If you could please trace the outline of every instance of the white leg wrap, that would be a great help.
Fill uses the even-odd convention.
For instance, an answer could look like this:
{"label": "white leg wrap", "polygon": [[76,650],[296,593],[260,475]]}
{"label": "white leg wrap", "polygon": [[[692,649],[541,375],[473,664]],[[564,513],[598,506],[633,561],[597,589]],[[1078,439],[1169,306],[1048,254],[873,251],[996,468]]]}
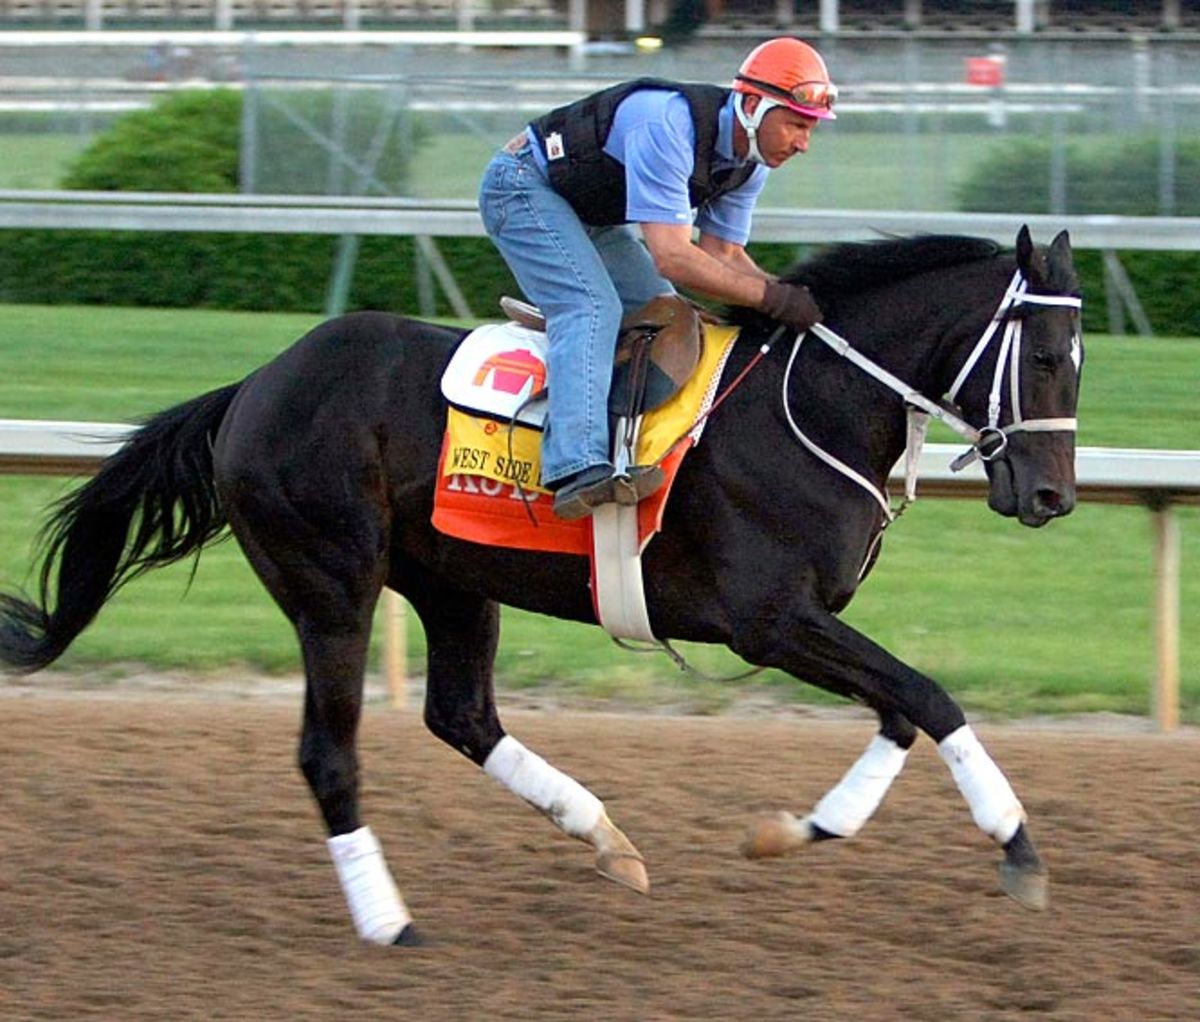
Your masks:
{"label": "white leg wrap", "polygon": [[905,763],[907,751],[883,735],[877,734],[862,755],[838,783],[819,802],[808,820],[829,833],[848,838],[858,832],[876,810]]}
{"label": "white leg wrap", "polygon": [[552,766],[507,734],[488,755],[483,767],[486,773],[552,819],[559,827],[572,836],[585,839],[603,816],[603,805],[598,798],[577,782]]}
{"label": "white leg wrap", "polygon": [[362,939],[379,944],[391,944],[411,920],[386,864],[380,845],[369,827],[364,826],[354,832],[330,838],[327,843],[358,934]]}
{"label": "white leg wrap", "polygon": [[964,725],[940,741],[938,748],[940,754],[949,767],[954,780],[969,806],[974,820],[979,827],[1001,844],[1008,842],[1026,818],[1022,805],[1002,772],[986,751],[969,725]]}

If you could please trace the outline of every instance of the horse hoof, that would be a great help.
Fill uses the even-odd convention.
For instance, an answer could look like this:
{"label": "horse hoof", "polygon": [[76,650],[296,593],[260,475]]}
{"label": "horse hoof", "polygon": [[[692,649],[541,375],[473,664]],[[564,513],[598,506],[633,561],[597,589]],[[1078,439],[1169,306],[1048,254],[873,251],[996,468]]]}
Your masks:
{"label": "horse hoof", "polygon": [[644,895],[649,893],[650,885],[647,872],[640,856],[636,852],[631,855],[626,853],[610,853],[597,855],[596,870],[600,875]]}
{"label": "horse hoof", "polygon": [[1046,910],[1049,900],[1048,891],[1049,875],[1033,844],[1025,824],[1021,823],[1011,839],[1003,845],[1005,858],[1000,865],[1001,886],[1005,892],[1024,907],[1037,911]]}
{"label": "horse hoof", "polygon": [[643,858],[624,833],[612,823],[604,812],[588,838],[597,851],[596,870],[603,876],[642,894],[648,894],[650,885]]}
{"label": "horse hoof", "polygon": [[1049,876],[1044,868],[1032,868],[1003,861],[999,866],[1002,889],[1019,904],[1026,908],[1037,911],[1044,911],[1049,905]]}
{"label": "horse hoof", "polygon": [[393,942],[393,946],[417,947],[424,946],[426,942],[414,925],[410,922],[404,926]]}
{"label": "horse hoof", "polygon": [[791,812],[780,811],[762,816],[751,829],[741,846],[741,852],[746,858],[755,859],[780,856],[796,850],[812,840],[812,832],[808,819],[797,819]]}

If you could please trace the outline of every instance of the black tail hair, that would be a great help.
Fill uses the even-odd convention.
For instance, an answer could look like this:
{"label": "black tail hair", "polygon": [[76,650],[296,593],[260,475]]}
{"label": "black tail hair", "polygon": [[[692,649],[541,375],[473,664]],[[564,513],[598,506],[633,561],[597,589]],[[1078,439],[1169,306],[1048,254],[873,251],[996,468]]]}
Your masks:
{"label": "black tail hair", "polygon": [[109,598],[128,581],[147,570],[196,554],[227,525],[214,488],[212,444],[218,429],[242,383],[228,385],[161,412],[142,424],[119,450],[104,461],[95,477],[56,503],[39,539],[41,566],[37,600],[0,592],[0,666],[16,672],[33,672],[51,664],[92,621]]}

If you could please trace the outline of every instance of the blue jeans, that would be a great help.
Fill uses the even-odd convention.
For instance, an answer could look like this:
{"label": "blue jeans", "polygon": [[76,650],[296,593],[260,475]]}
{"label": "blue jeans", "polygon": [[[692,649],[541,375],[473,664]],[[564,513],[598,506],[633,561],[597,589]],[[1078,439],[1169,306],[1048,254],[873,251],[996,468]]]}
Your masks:
{"label": "blue jeans", "polygon": [[628,226],[589,228],[551,186],[527,144],[514,153],[499,151],[485,170],[478,198],[484,227],[512,271],[526,298],[541,308],[547,320],[549,403],[547,424],[542,443],[541,481],[548,486],[589,467],[611,464],[607,406],[616,341],[622,314],[635,310],[657,295],[674,291],[658,273],[645,246]]}

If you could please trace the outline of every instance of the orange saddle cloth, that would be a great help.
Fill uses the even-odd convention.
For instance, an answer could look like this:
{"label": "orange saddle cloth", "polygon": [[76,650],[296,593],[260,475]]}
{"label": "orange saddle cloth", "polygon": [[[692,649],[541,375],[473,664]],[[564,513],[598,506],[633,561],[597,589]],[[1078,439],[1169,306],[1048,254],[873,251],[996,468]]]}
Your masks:
{"label": "orange saddle cloth", "polygon": [[[564,521],[552,514],[552,495],[539,485],[541,427],[545,402],[528,403],[513,426],[508,421],[527,398],[540,390],[545,378],[545,335],[508,323],[481,328],[464,339],[446,372],[442,389],[450,404],[440,458],[432,523],[442,533],[486,545],[589,556],[592,549],[592,519]],[[712,403],[724,364],[738,332],[736,327],[705,325],[699,368],[668,402],[644,417],[638,434],[636,463],[645,464],[661,459],[668,482],[638,507],[639,544],[642,548],[659,529],[673,480],[686,453],[699,440],[705,414]]]}

